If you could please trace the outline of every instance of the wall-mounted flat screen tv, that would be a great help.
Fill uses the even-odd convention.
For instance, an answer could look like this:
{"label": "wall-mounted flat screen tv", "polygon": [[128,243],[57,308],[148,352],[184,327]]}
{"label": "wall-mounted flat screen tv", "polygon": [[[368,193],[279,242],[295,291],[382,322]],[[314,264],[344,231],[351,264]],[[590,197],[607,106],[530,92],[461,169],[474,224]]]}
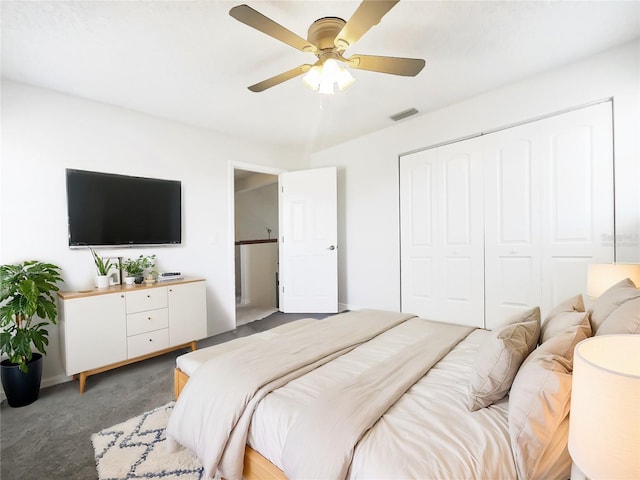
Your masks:
{"label": "wall-mounted flat screen tv", "polygon": [[157,179],[71,169],[66,169],[69,246],[115,246],[177,244],[181,243],[181,181]]}

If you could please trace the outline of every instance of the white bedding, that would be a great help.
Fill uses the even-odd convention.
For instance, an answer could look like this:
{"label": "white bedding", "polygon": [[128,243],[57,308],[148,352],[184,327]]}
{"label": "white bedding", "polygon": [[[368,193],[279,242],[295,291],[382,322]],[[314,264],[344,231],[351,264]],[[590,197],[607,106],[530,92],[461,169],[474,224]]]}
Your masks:
{"label": "white bedding", "polygon": [[244,450],[254,409],[265,396],[295,379],[340,356],[367,341],[413,317],[411,314],[369,310],[362,310],[332,316],[324,320],[295,330],[286,335],[277,335],[269,339],[260,337],[255,344],[241,346],[236,350],[209,359],[198,368],[182,390],[170,417],[166,428],[167,446],[170,452],[185,446],[195,453],[203,465],[206,478],[213,478],[215,473],[229,480],[242,479]]}
{"label": "white bedding", "polygon": [[[477,412],[469,412],[467,408],[469,377],[479,343],[488,332],[478,329],[463,340],[425,376],[406,392],[362,438],[355,450],[348,478],[387,478],[391,479],[412,478],[429,479],[452,478],[512,479],[517,477],[510,444],[507,419],[507,398]],[[386,359],[423,336],[425,320],[411,319],[330,362],[323,365],[267,395],[258,405],[252,417],[247,443],[281,469],[283,465],[282,453],[289,429],[305,403],[338,382],[349,378]],[[204,350],[185,355],[178,360],[178,366],[190,375],[205,358]],[[229,350],[230,346],[212,347],[210,355]],[[250,344],[252,340],[242,338],[242,343]],[[265,332],[264,336],[279,334]]]}
{"label": "white bedding", "polygon": [[[460,343],[405,394],[362,439],[356,448],[348,479],[444,479],[516,479],[517,475],[510,445],[507,416],[507,398],[477,412],[469,412],[467,408],[469,375],[480,341],[489,332],[476,330]],[[247,443],[282,470],[281,452],[289,429],[304,403],[337,382],[361,372],[374,363],[381,362],[403,346],[413,342],[421,335],[421,319],[412,319],[331,362],[293,381],[264,398],[254,413]]]}

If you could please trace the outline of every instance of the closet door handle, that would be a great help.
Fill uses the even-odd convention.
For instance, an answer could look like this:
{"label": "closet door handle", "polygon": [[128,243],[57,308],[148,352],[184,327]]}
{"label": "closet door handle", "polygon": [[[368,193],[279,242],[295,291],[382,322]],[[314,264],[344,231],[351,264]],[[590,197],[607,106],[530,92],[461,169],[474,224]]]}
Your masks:
{"label": "closet door handle", "polygon": [[336,247],[333,245],[332,245],[328,247],[328,250],[335,250]]}

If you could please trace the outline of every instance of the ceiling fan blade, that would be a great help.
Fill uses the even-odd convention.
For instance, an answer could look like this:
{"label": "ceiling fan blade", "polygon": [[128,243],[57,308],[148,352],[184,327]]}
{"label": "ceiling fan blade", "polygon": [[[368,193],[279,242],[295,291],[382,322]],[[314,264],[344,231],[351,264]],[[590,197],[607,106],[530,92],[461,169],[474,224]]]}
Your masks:
{"label": "ceiling fan blade", "polygon": [[306,40],[285,28],[247,5],[243,4],[232,8],[229,12],[230,16],[243,23],[303,52],[316,53],[317,47]]}
{"label": "ceiling fan blade", "polygon": [[371,28],[379,23],[383,16],[397,4],[399,0],[363,0],[360,5],[336,37],[334,41],[335,46],[342,52],[351,46],[357,41]]}
{"label": "ceiling fan blade", "polygon": [[308,64],[304,64],[295,68],[248,87],[252,92],[261,92],[267,89],[294,78],[307,72],[312,66]]}
{"label": "ceiling fan blade", "polygon": [[426,62],[422,59],[395,57],[373,56],[356,54],[347,59],[349,66],[356,69],[366,70],[383,73],[405,76],[416,76],[424,67]]}

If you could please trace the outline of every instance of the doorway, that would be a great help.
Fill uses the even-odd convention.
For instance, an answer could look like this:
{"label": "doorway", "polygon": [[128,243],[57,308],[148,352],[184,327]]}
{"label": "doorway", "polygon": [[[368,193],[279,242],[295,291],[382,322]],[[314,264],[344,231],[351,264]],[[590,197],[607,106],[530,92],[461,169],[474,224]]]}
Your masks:
{"label": "doorway", "polygon": [[279,231],[278,208],[278,174],[260,167],[235,164],[233,171],[234,201],[235,295],[236,327],[265,317],[278,310],[277,280],[278,276],[278,239]]}

